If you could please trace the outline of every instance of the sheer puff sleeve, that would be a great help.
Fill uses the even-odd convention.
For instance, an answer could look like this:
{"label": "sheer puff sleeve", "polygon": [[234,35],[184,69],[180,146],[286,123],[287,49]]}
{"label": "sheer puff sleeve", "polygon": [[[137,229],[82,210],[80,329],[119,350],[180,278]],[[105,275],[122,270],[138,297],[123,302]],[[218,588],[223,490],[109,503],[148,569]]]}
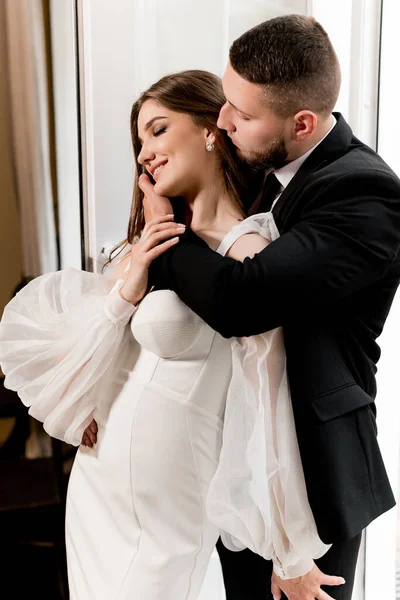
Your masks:
{"label": "sheer puff sleeve", "polygon": [[52,436],[74,445],[80,444],[84,430],[90,422],[101,392],[101,384],[111,371],[110,367],[127,344],[128,323],[136,307],[120,297],[119,290],[123,282],[122,278],[116,281],[109,276],[69,268],[59,271],[45,274],[28,283],[5,307],[0,325],[0,362],[5,378],[4,386],[17,392],[33,417],[44,423],[45,430]]}
{"label": "sheer puff sleeve", "polygon": [[[209,488],[206,504],[208,518],[220,528],[222,542],[229,550],[238,551],[247,548],[265,558],[273,561],[275,572],[283,579],[299,577],[313,568],[313,560],[325,554],[330,547],[320,540],[308,500],[296,434],[286,370],[286,360],[282,328],[278,328],[261,335],[232,339],[233,372],[228,392],[224,419],[223,444],[217,469]],[[233,229],[223,248],[224,253],[240,235],[255,231],[272,241],[279,235],[270,212],[250,217]]]}

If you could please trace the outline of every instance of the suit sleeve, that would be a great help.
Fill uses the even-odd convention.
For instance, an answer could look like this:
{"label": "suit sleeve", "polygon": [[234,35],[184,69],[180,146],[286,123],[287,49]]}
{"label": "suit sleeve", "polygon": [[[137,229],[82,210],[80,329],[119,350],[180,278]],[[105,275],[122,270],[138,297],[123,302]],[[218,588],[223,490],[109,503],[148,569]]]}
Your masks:
{"label": "suit sleeve", "polygon": [[243,263],[224,257],[209,249],[207,245],[190,230],[186,232],[176,246],[154,261],[150,270],[151,284],[160,289],[165,288],[174,290],[187,305],[213,328],[225,337],[256,335],[282,325],[290,318],[325,311],[332,305],[383,277],[397,255],[400,242],[400,185],[396,177],[372,171],[345,175],[326,184],[324,188],[309,185],[304,201],[305,206],[295,226],[251,259],[245,259]]}

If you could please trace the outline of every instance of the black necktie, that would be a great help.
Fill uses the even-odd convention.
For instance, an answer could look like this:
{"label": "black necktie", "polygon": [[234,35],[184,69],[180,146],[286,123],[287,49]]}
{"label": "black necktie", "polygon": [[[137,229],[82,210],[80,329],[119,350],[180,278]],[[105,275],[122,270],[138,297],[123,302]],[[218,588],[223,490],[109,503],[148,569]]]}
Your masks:
{"label": "black necktie", "polygon": [[281,184],[273,172],[272,172],[267,175],[264,186],[263,190],[262,197],[259,208],[259,212],[266,212],[270,211],[273,203],[277,195],[281,188]]}
{"label": "black necktie", "polygon": [[248,212],[248,216],[262,212],[267,212],[270,210],[275,199],[282,186],[272,171],[264,178],[264,182],[262,188],[253,203],[252,203]]}

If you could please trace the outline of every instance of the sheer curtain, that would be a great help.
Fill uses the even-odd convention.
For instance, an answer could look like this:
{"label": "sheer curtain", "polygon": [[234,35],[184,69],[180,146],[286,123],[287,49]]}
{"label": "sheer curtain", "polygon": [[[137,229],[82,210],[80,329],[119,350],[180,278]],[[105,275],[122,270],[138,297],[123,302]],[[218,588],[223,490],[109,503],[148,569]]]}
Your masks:
{"label": "sheer curtain", "polygon": [[15,172],[15,181],[20,221],[23,259],[23,277],[35,277],[45,272],[57,270],[58,266],[54,202],[51,176],[49,130],[49,106],[47,88],[46,57],[42,0],[3,0],[5,15],[7,50],[7,59],[11,112],[12,147],[11,151]]}
{"label": "sheer curtain", "polygon": [[[58,259],[54,201],[51,172],[49,126],[49,104],[47,82],[46,50],[43,7],[42,0],[3,0],[1,8],[4,12],[7,75],[11,113],[11,144],[10,153],[14,171],[14,176],[22,245],[22,260],[21,287],[28,280],[47,272],[58,270]],[[42,428],[36,421],[31,420],[31,434],[26,447],[26,456],[32,458],[49,454],[51,450],[50,439],[44,435]]]}

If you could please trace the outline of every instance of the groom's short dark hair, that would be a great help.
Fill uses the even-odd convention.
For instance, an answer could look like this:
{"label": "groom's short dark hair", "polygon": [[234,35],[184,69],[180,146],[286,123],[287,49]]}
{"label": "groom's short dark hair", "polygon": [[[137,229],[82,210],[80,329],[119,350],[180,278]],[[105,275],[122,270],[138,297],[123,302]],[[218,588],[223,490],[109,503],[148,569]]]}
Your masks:
{"label": "groom's short dark hair", "polygon": [[326,31],[314,18],[295,14],[275,18],[262,23],[246,32],[233,43],[230,50],[230,63],[234,70],[243,78],[252,83],[265,86],[265,97],[267,105],[279,115],[286,117],[301,110],[308,109],[320,114],[326,115],[331,113],[336,103],[340,87],[340,69],[337,57]]}

